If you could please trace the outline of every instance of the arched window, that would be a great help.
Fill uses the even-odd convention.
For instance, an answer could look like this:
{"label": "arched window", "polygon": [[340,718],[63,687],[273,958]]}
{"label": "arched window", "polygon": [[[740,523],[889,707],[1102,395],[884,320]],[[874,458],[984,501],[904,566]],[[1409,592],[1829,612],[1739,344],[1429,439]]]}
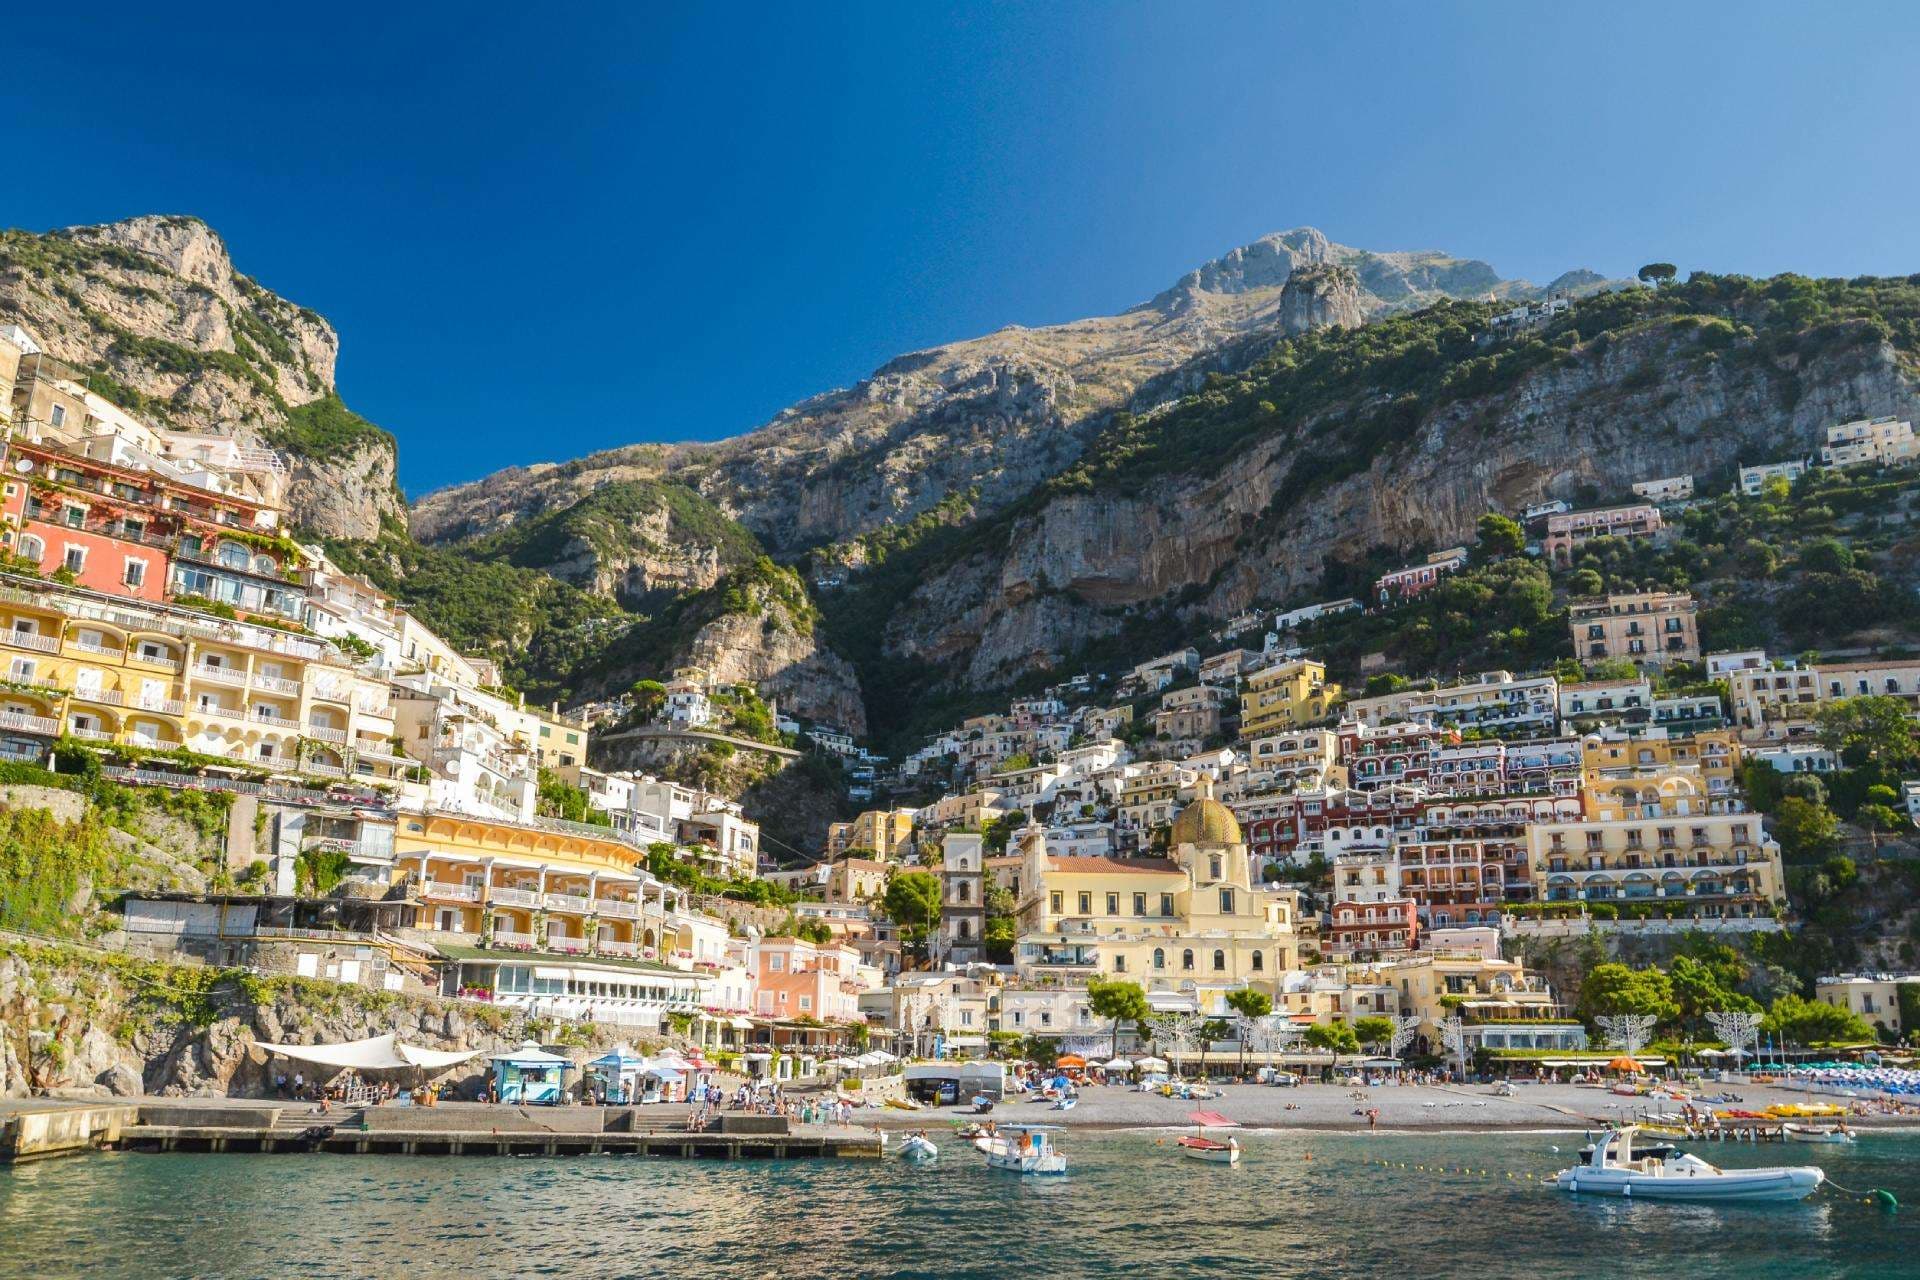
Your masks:
{"label": "arched window", "polygon": [[1153,952],[1153,958],[1152,962],[1154,970],[1163,970],[1165,966],[1165,952],[1163,948],[1156,947]]}
{"label": "arched window", "polygon": [[957,929],[958,937],[964,940],[971,937],[970,925],[970,921],[963,918],[957,922],[958,927]]}
{"label": "arched window", "polygon": [[19,543],[19,553],[23,558],[33,561],[36,565],[41,561],[44,555],[44,540],[31,534],[21,536]]}
{"label": "arched window", "polygon": [[220,564],[226,567],[245,570],[249,565],[251,557],[246,547],[238,543],[229,541],[220,543],[217,552],[217,559]]}
{"label": "arched window", "polygon": [[1225,956],[1223,950],[1217,949],[1213,952],[1212,963],[1212,967],[1215,972],[1224,972],[1226,968]]}
{"label": "arched window", "polygon": [[1263,971],[1263,953],[1257,950],[1251,953],[1251,970],[1255,972],[1259,972]]}
{"label": "arched window", "polygon": [[1222,861],[1220,856],[1216,854],[1210,858],[1210,870],[1211,874],[1210,878],[1216,881],[1222,878]]}
{"label": "arched window", "polygon": [[1190,949],[1184,949],[1182,955],[1182,960],[1183,970],[1190,971],[1194,968],[1194,952]]}
{"label": "arched window", "polygon": [[254,568],[256,572],[266,575],[275,575],[278,571],[278,566],[272,557],[264,554],[254,557]]}
{"label": "arched window", "polygon": [[959,902],[963,904],[970,902],[970,894],[971,890],[969,882],[963,880],[957,883],[957,897]]}

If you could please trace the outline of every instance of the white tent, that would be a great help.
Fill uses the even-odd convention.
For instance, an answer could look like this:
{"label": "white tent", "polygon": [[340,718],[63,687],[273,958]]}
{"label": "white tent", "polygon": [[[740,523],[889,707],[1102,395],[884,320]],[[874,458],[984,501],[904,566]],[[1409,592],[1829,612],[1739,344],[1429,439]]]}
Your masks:
{"label": "white tent", "polygon": [[1126,1072],[1133,1069],[1134,1064],[1126,1058],[1116,1057],[1104,1063],[1098,1064],[1103,1070],[1113,1072]]}
{"label": "white tent", "polygon": [[1165,1060],[1150,1056],[1135,1061],[1133,1065],[1142,1071],[1147,1072],[1165,1071],[1169,1065]]}
{"label": "white tent", "polygon": [[435,1051],[402,1043],[396,1035],[389,1034],[356,1041],[308,1046],[255,1042],[257,1047],[270,1053],[321,1066],[362,1070],[418,1069],[428,1071],[438,1071],[467,1061],[479,1055],[479,1050],[459,1052]]}

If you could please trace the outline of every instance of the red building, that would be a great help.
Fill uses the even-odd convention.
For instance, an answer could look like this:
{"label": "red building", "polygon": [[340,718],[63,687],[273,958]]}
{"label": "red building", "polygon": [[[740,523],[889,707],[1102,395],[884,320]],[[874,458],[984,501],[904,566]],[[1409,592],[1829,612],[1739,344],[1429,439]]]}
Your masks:
{"label": "red building", "polygon": [[1338,759],[1348,767],[1349,786],[1364,791],[1400,783],[1424,783],[1430,780],[1434,752],[1438,747],[1460,741],[1457,730],[1444,730],[1419,722],[1401,722],[1375,727],[1356,721],[1344,721],[1336,730]]}
{"label": "red building", "polygon": [[1345,901],[1333,903],[1330,924],[1324,938],[1328,958],[1340,959],[1359,953],[1376,954],[1416,950],[1418,946],[1420,927],[1415,903],[1408,898],[1380,902]]}
{"label": "red building", "polygon": [[1419,787],[1383,786],[1375,791],[1312,791],[1261,799],[1242,806],[1254,816],[1242,826],[1250,854],[1259,861],[1303,860],[1316,851],[1330,858],[1348,849],[1359,847],[1386,848],[1398,833],[1411,833],[1417,826],[1425,792]]}

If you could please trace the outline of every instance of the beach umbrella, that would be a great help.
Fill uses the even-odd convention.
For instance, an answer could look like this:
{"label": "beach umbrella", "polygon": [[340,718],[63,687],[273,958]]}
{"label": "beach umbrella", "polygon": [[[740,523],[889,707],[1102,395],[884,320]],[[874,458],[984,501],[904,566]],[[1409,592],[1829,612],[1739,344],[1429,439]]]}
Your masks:
{"label": "beach umbrella", "polygon": [[1608,1062],[1607,1069],[1631,1073],[1639,1073],[1642,1069],[1641,1065],[1632,1056],[1620,1055]]}
{"label": "beach umbrella", "polygon": [[1150,1056],[1136,1060],[1133,1065],[1138,1069],[1145,1072],[1165,1071],[1169,1064],[1165,1060]]}
{"label": "beach umbrella", "polygon": [[1056,1068],[1083,1069],[1086,1065],[1086,1060],[1083,1056],[1076,1054],[1064,1054],[1056,1059]]}
{"label": "beach umbrella", "polygon": [[1117,1057],[1099,1065],[1104,1070],[1110,1072],[1126,1072],[1132,1070],[1134,1064],[1125,1058]]}

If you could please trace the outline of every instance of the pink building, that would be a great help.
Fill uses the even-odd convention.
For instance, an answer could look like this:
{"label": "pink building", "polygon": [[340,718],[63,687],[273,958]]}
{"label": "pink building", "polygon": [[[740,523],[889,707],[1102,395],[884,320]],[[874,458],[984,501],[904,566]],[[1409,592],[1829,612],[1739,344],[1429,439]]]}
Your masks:
{"label": "pink building", "polygon": [[1554,564],[1563,567],[1570,566],[1577,550],[1588,541],[1603,537],[1651,537],[1661,532],[1663,525],[1659,508],[1649,502],[1622,506],[1560,513],[1548,517],[1543,549],[1546,556]]}
{"label": "pink building", "polygon": [[857,971],[860,953],[852,946],[837,942],[816,944],[794,937],[762,938],[753,949],[751,968],[754,985],[754,1011],[759,1017],[779,1019],[807,1018],[825,1022],[859,1022]]}
{"label": "pink building", "polygon": [[1374,584],[1376,600],[1384,605],[1406,600],[1431,588],[1443,577],[1458,571],[1467,563],[1468,553],[1465,547],[1456,547],[1431,554],[1424,563],[1395,570],[1381,576]]}

